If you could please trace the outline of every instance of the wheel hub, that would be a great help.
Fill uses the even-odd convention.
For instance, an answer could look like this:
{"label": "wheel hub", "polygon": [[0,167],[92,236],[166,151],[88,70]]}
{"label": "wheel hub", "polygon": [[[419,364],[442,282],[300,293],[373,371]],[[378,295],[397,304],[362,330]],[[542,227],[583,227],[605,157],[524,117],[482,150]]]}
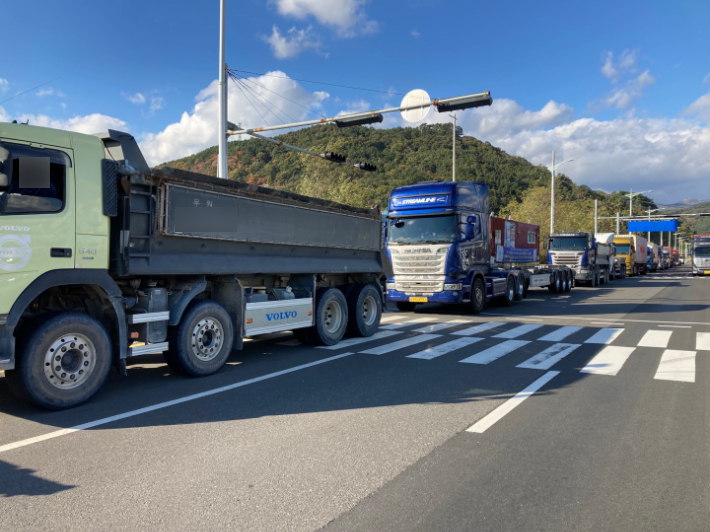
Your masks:
{"label": "wheel hub", "polygon": [[368,326],[373,324],[376,318],[377,314],[377,304],[373,296],[367,296],[363,302],[362,313],[362,318],[364,323]]}
{"label": "wheel hub", "polygon": [[86,336],[78,333],[70,333],[60,337],[51,344],[44,357],[44,374],[50,384],[60,389],[70,389],[80,386],[92,373],[96,365],[97,355],[95,346]]}
{"label": "wheel hub", "polygon": [[206,318],[199,321],[193,329],[191,346],[193,354],[201,360],[206,361],[212,360],[219,355],[222,347],[224,334],[222,324],[217,320],[213,318]]}
{"label": "wheel hub", "polygon": [[328,333],[335,333],[339,330],[342,320],[342,310],[338,304],[334,302],[330,302],[324,310],[325,314],[324,327]]}

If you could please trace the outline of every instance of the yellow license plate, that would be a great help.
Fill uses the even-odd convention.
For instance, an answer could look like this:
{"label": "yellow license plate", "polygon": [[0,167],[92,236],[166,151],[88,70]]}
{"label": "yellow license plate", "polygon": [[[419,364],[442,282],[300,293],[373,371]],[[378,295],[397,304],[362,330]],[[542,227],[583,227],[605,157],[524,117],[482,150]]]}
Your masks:
{"label": "yellow license plate", "polygon": [[704,271],[705,276],[706,275],[710,275],[710,271],[706,271],[708,270]]}
{"label": "yellow license plate", "polygon": [[424,303],[428,302],[428,298],[426,297],[409,297],[409,302],[418,303]]}

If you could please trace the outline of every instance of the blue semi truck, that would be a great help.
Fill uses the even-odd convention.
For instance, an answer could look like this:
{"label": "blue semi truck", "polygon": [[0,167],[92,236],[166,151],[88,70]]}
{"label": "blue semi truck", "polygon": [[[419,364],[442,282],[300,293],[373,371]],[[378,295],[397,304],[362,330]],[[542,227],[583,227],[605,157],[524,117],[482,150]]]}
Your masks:
{"label": "blue semi truck", "polygon": [[431,182],[396,188],[390,196],[386,220],[387,254],[394,274],[387,281],[387,300],[395,303],[399,310],[410,311],[421,303],[469,304],[474,313],[480,313],[488,300],[500,298],[507,306],[526,296],[529,287],[547,287],[553,292],[567,292],[572,288],[575,272],[564,266],[556,268],[547,266],[530,269],[494,267],[491,263],[489,228],[489,188],[484,182]]}

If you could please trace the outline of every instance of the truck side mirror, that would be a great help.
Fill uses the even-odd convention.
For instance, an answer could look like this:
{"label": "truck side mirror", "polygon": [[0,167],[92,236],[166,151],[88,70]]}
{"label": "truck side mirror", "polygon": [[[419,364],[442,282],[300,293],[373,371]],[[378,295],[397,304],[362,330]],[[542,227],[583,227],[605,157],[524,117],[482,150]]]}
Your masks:
{"label": "truck side mirror", "polygon": [[467,240],[473,240],[475,237],[475,232],[476,226],[469,223],[468,223],[464,225],[464,238]]}
{"label": "truck side mirror", "polygon": [[476,224],[477,220],[477,218],[475,215],[471,215],[466,218],[466,223],[469,224],[473,225]]}

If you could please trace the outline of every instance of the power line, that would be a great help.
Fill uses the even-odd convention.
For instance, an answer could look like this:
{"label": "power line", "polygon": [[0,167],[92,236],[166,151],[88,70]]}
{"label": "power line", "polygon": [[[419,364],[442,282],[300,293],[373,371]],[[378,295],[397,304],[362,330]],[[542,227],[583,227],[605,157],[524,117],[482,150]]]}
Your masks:
{"label": "power line", "polygon": [[[262,85],[257,83],[251,79],[243,76],[239,76],[242,81],[247,81],[275,95],[280,97],[304,109],[309,112],[313,112],[319,115],[324,118],[326,118],[326,116],[319,113],[310,108],[292,100],[287,97],[273,91]],[[294,121],[296,119],[290,118]]]}
{"label": "power line", "polygon": [[54,82],[62,78],[59,78],[59,77],[55,79],[39,85],[35,87],[22,92],[3,101],[0,104],[1,105],[7,102],[24,94],[35,90],[41,87]]}
{"label": "power line", "polygon": [[[275,109],[282,113],[289,119],[292,121],[296,120],[292,117],[282,109],[273,104],[273,103],[260,94],[256,90],[245,83],[246,79],[235,77],[230,73],[230,77],[236,82],[240,83],[245,89],[249,91],[262,102],[264,102]],[[277,116],[277,119],[283,124],[287,123],[285,121]],[[267,108],[267,110],[276,116],[271,110]]]}
{"label": "power line", "polygon": [[249,74],[272,77],[297,81],[301,82],[317,84],[341,88],[371,92],[392,95],[404,96],[405,94],[388,91],[384,91],[373,89],[363,88],[336,84],[316,81],[293,78],[286,76],[279,76],[271,74],[265,74],[248,71],[229,69],[234,71]]}
{"label": "power line", "polygon": [[240,92],[242,92],[247,100],[252,106],[254,109],[264,121],[268,126],[268,122],[260,112],[258,109],[251,100],[248,95],[242,88],[239,83],[237,83],[235,78],[232,78]]}

